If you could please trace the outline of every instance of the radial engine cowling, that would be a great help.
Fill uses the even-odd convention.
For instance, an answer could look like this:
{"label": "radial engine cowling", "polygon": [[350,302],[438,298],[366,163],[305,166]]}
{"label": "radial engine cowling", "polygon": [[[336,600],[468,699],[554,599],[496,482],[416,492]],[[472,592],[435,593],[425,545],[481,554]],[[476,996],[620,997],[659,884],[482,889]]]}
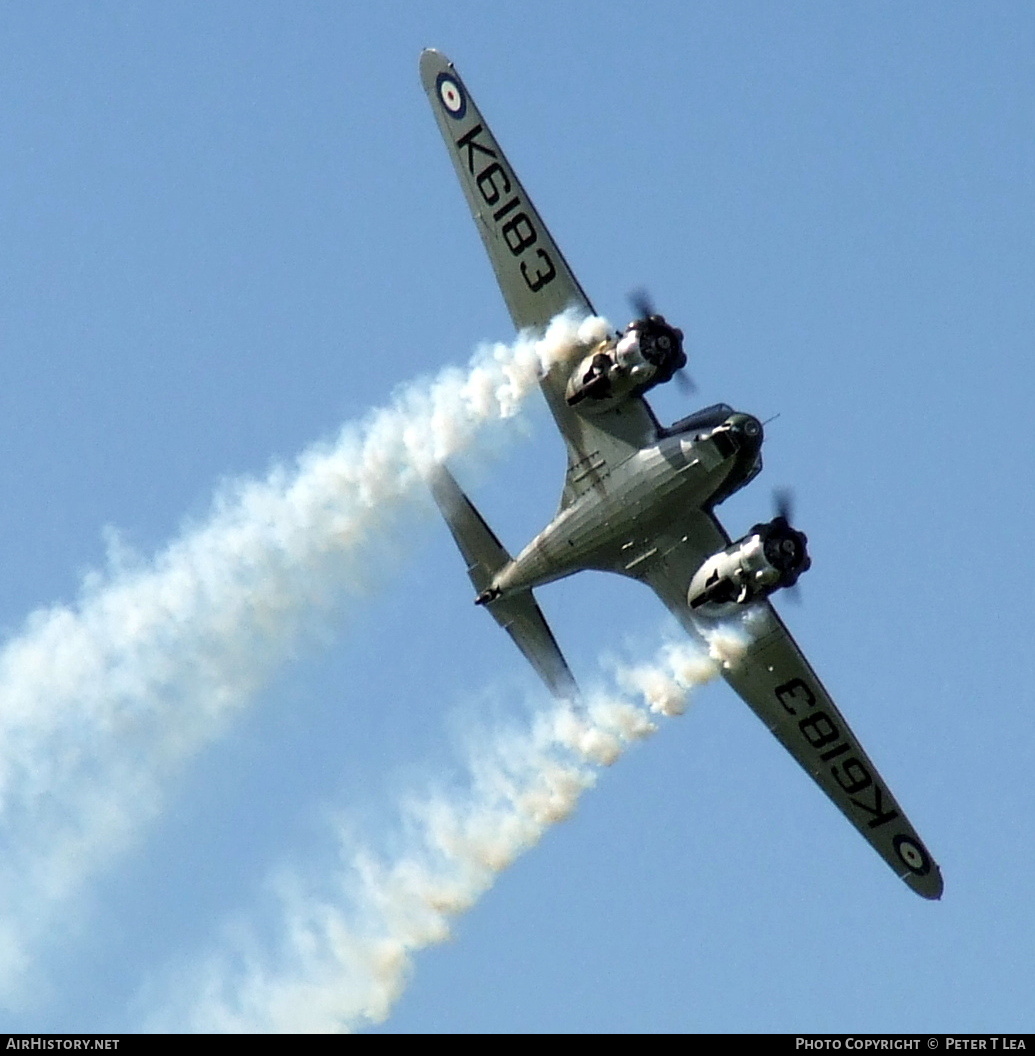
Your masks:
{"label": "radial engine cowling", "polygon": [[805,535],[791,527],[782,515],[767,523],[754,526],[750,533],[727,548],[707,559],[695,575],[688,590],[688,604],[695,615],[720,618],[734,614],[740,607],[768,596],[778,589],[793,586],[811,564]]}
{"label": "radial engine cowling", "polygon": [[670,381],[676,372],[686,366],[687,357],[683,347],[683,331],[668,324],[662,315],[652,314],[645,318],[633,321],[628,329],[637,333],[641,354],[657,370],[651,384],[658,384]]}
{"label": "radial engine cowling", "polygon": [[656,385],[667,382],[686,365],[682,331],[669,325],[661,315],[650,315],[632,322],[620,336],[602,342],[585,357],[571,375],[566,390],[567,403],[582,413],[595,414],[611,409],[632,395],[644,393]]}

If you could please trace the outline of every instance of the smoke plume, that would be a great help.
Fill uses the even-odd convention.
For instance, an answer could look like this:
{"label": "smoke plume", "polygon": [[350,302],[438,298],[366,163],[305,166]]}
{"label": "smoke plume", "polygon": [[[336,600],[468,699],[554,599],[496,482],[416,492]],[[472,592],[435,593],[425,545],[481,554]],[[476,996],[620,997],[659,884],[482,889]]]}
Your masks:
{"label": "smoke plume", "polygon": [[[484,351],[464,370],[450,368],[431,381],[399,390],[390,405],[345,428],[335,442],[309,448],[291,468],[277,467],[263,480],[241,480],[222,489],[206,522],[192,528],[146,563],[113,553],[108,571],[88,577],[77,603],[37,611],[0,653],[0,949],[0,995],[13,1002],[46,938],[88,878],[108,863],[160,809],[168,782],[202,746],[223,733],[293,646],[314,611],[328,610],[364,581],[363,569],[371,549],[405,504],[423,494],[422,475],[431,463],[467,450],[488,424],[513,418],[545,365],[570,352],[580,330],[578,320],[560,317],[541,342],[524,341]],[[602,320],[584,320],[583,337],[601,330]]]}
{"label": "smoke plume", "polygon": [[312,869],[278,874],[273,943],[265,949],[249,928],[230,927],[221,948],[176,971],[163,988],[168,1004],[150,1029],[210,1032],[350,1032],[385,1020],[404,988],[418,951],[448,938],[454,920],[476,902],[503,870],[574,809],[582,793],[595,783],[601,766],[610,765],[633,743],[656,731],[655,715],[681,715],[691,689],[710,679],[741,655],[749,639],[744,624],[716,630],[705,643],[667,643],[649,664],[615,667],[613,687],[591,694],[583,710],[556,703],[536,713],[530,725],[479,740],[470,750],[466,784],[449,792],[412,797],[402,804],[404,849],[385,856],[356,843],[345,825],[335,835],[343,865],[333,876],[314,877]]}

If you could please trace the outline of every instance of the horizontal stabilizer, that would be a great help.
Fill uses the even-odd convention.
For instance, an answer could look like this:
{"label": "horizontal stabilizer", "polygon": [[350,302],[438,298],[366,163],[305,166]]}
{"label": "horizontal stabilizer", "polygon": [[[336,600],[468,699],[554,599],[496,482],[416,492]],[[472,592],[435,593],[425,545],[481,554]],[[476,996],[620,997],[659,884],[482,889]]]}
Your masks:
{"label": "horizontal stabilizer", "polygon": [[468,574],[478,594],[487,588],[498,571],[510,561],[510,556],[446,468],[439,465],[428,479],[432,493],[468,566]]}
{"label": "horizontal stabilizer", "polygon": [[[509,635],[554,695],[562,699],[576,700],[579,696],[577,684],[531,591],[527,590],[496,598],[485,606],[497,622]],[[511,560],[509,554],[447,470],[438,466],[429,480],[433,495],[466,562],[470,579],[479,594],[487,590],[497,573]]]}

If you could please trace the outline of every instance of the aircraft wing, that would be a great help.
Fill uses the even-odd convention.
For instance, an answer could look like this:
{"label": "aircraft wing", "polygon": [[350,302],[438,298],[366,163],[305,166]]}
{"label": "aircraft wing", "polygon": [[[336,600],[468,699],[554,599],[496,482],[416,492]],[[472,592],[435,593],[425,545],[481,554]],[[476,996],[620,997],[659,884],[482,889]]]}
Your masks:
{"label": "aircraft wing", "polygon": [[[422,82],[516,329],[543,333],[554,316],[568,309],[585,316],[594,314],[594,308],[572,272],[451,62],[438,51],[428,49],[421,54],[420,67]],[[591,422],[568,406],[564,395],[574,362],[554,363],[541,380],[542,390],[569,449],[569,472],[564,501],[590,487],[613,467],[656,438],[657,422],[643,398],[633,397],[611,411],[596,415]]]}
{"label": "aircraft wing", "polygon": [[[938,867],[771,604],[759,605],[759,622],[745,656],[723,672],[723,676],[902,880],[922,897],[935,900],[942,895],[943,881]],[[682,533],[657,538],[658,556],[638,574],[660,597],[692,635],[700,632],[686,601],[690,580],[705,559],[730,543],[727,534],[711,515],[701,510],[686,523]]]}

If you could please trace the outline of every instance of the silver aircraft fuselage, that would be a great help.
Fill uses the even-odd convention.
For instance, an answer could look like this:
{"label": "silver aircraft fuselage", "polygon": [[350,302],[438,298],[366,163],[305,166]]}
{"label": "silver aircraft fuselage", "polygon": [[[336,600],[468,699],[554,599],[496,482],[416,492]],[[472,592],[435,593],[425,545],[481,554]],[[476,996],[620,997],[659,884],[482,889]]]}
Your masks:
{"label": "silver aircraft fuselage", "polygon": [[[694,425],[671,430],[656,444],[642,449],[617,466],[605,468],[573,503],[565,507],[493,580],[484,600],[534,588],[586,569],[614,570],[617,551],[623,571],[634,576],[637,566],[657,556],[656,528],[679,521],[679,510],[704,509],[720,494],[724,497],[739,489],[759,471],[763,429],[758,419],[743,413],[731,413],[719,425],[703,429]],[[592,464],[583,471],[593,473]]]}

